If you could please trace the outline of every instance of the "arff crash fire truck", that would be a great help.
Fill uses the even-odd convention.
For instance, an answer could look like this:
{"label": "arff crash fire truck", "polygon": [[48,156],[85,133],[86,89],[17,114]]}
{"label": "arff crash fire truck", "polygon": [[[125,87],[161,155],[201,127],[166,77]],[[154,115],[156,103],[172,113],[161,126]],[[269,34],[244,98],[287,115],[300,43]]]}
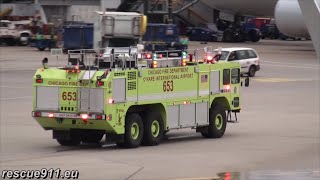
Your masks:
{"label": "arff crash fire truck", "polygon": [[[68,146],[82,143],[99,143],[105,134],[107,140],[112,140],[120,147],[132,148],[141,145],[155,145],[159,144],[165,133],[172,129],[193,128],[207,138],[219,138],[223,136],[228,122],[237,122],[236,114],[240,112],[240,87],[242,83],[240,77],[240,65],[236,62],[224,62],[216,61],[212,54],[206,52],[202,49],[181,52],[182,57],[164,57],[162,52],[154,52],[151,57],[142,52],[140,46],[127,48],[115,48],[109,47],[104,50],[104,54],[96,54],[101,51],[86,50],[68,51],[68,65],[61,67],[48,67],[48,59],[43,60],[43,68],[38,69],[34,75],[33,106],[32,115],[44,129],[53,131],[53,137],[62,145]],[[245,79],[245,85],[249,86],[249,79]]]}

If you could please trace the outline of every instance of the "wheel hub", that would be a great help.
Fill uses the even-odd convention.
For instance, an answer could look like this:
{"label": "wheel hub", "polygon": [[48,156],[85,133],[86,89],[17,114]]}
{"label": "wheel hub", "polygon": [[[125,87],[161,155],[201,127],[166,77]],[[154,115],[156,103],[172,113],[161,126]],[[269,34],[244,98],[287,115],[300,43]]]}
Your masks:
{"label": "wheel hub", "polygon": [[160,126],[158,121],[156,120],[154,120],[151,125],[151,132],[154,137],[157,137],[159,134],[160,130]]}
{"label": "wheel hub", "polygon": [[133,123],[131,127],[131,135],[133,139],[137,139],[139,135],[139,125],[137,123]]}
{"label": "wheel hub", "polygon": [[215,124],[217,129],[220,130],[222,128],[223,124],[223,119],[221,115],[219,114],[218,114],[215,119]]}

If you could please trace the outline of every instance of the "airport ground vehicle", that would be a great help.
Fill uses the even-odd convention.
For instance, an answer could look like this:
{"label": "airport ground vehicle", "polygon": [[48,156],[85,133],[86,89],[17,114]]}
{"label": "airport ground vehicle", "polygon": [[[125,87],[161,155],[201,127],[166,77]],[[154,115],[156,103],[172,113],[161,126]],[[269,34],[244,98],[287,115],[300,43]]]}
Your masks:
{"label": "airport ground vehicle", "polygon": [[74,23],[75,22],[64,25],[63,30],[63,47],[64,51],[75,49],[92,49],[93,47],[93,24],[89,23],[78,23],[80,22]]}
{"label": "airport ground vehicle", "polygon": [[250,48],[246,48],[237,47],[233,48],[224,48],[220,50],[216,49],[214,50],[214,54],[216,54],[220,51],[221,51],[221,55],[220,60],[228,61],[229,62],[233,61],[237,61],[240,63],[241,67],[241,74],[247,74],[251,77],[255,76],[256,72],[260,70],[260,59],[257,53],[254,49]]}
{"label": "airport ground vehicle", "polygon": [[[33,107],[32,115],[45,130],[53,130],[53,137],[62,145],[77,145],[81,142],[90,143],[99,143],[104,135],[117,142],[118,146],[131,148],[137,147],[141,144],[148,145],[155,145],[159,144],[165,132],[173,129],[188,128],[194,128],[205,137],[212,138],[219,138],[223,136],[226,129],[227,122],[236,122],[236,114],[240,112],[240,64],[236,62],[226,62],[222,61],[209,63],[200,63],[200,50],[195,50],[192,61],[188,61],[186,52],[182,52],[182,57],[159,57],[160,52],[154,52],[152,59],[145,59],[141,49],[132,47],[117,49],[112,47],[110,56],[104,58],[98,55],[99,50],[79,50],[69,51],[68,58],[68,66],[58,67],[47,68],[48,59],[43,60],[44,67],[37,70],[34,76]],[[235,114],[235,120],[231,119],[231,113]]]}
{"label": "airport ground vehicle", "polygon": [[[188,44],[186,43],[181,42],[179,38],[179,34],[177,25],[173,24],[148,23],[147,26],[146,32],[143,37],[143,43],[145,47],[145,50],[150,52],[155,51],[159,51],[174,50],[179,51],[179,52],[188,48]],[[178,54],[179,56],[182,54]]]}
{"label": "airport ground vehicle", "polygon": [[208,28],[202,27],[190,27],[188,28],[186,33],[190,40],[193,41],[207,41],[214,42],[218,41],[218,34],[212,30]]}

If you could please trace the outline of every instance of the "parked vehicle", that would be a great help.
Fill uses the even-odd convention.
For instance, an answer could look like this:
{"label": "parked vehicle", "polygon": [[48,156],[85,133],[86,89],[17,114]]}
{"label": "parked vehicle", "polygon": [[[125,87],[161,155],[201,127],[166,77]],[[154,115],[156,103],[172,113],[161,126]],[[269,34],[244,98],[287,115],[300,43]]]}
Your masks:
{"label": "parked vehicle", "polygon": [[205,41],[214,42],[218,41],[218,37],[217,32],[214,31],[208,28],[204,27],[188,27],[187,30],[186,34],[189,38],[189,40],[194,41]]}

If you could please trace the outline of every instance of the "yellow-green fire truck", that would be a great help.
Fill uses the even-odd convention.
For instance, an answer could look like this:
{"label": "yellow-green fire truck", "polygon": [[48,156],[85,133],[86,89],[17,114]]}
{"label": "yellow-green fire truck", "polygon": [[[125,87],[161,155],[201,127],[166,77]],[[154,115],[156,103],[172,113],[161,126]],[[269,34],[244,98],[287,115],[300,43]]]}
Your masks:
{"label": "yellow-green fire truck", "polygon": [[[237,122],[236,115],[240,110],[240,69],[240,63],[216,61],[210,53],[200,56],[200,50],[194,50],[193,53],[181,52],[182,57],[166,57],[166,52],[155,52],[151,55],[141,52],[139,48],[112,48],[108,47],[101,53],[95,53],[100,51],[86,50],[68,51],[68,65],[60,67],[49,67],[46,57],[43,61],[43,68],[38,69],[34,75],[33,106],[32,115],[44,129],[53,131],[53,137],[62,145],[68,146],[82,143],[99,143],[103,136],[116,142],[118,146],[132,148],[141,145],[155,145],[159,144],[165,133],[172,129],[193,128],[207,138],[220,138],[225,134],[227,122]],[[231,120],[231,113],[235,113],[235,120]],[[246,87],[249,82],[247,78]]]}

